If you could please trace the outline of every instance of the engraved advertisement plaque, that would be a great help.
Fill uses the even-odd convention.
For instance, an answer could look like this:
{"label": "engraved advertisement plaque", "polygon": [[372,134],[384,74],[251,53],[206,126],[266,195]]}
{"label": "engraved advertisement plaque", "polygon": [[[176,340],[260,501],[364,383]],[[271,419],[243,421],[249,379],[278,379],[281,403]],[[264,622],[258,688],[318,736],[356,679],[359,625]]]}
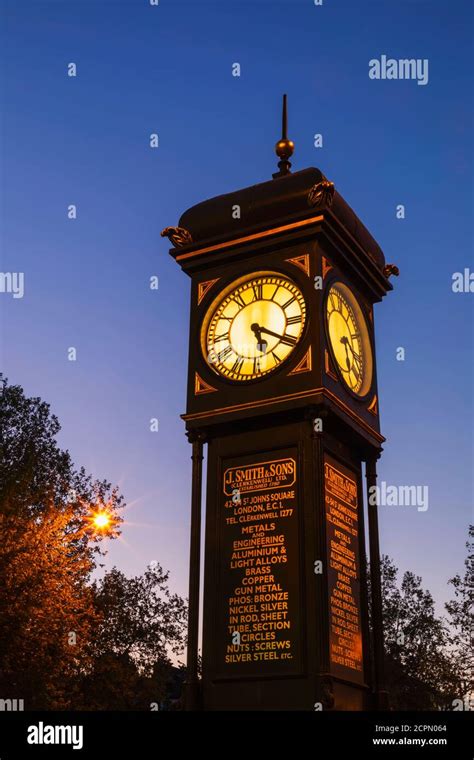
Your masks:
{"label": "engraved advertisement plaque", "polygon": [[326,454],[324,460],[325,503],[328,573],[330,668],[334,675],[356,683],[364,683],[361,621],[358,498],[357,478],[353,472]]}
{"label": "engraved advertisement plaque", "polygon": [[254,455],[224,460],[222,469],[221,500],[218,512],[219,552],[217,642],[218,649],[217,658],[219,676],[229,677],[247,675],[269,676],[297,672],[300,667],[300,595],[298,488],[297,449],[286,449]]}

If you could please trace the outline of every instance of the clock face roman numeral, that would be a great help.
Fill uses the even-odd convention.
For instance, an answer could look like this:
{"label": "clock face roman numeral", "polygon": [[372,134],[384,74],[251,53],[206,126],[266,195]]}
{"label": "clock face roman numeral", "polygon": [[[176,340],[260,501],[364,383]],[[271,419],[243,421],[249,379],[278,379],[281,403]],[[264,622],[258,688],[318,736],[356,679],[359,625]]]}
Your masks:
{"label": "clock face roman numeral", "polygon": [[295,296],[291,296],[282,306],[283,310],[285,310],[296,301],[296,297]]}
{"label": "clock face roman numeral", "polygon": [[218,358],[220,362],[225,362],[228,357],[233,353],[233,349],[231,345],[229,345],[224,349],[218,353]]}
{"label": "clock face roman numeral", "polygon": [[287,325],[299,324],[302,321],[302,317],[300,316],[295,316],[287,319]]}
{"label": "clock face roman numeral", "polygon": [[236,292],[233,296],[233,301],[237,304],[240,309],[245,307],[246,305],[245,301],[243,299],[241,294]]}
{"label": "clock face roman numeral", "polygon": [[252,289],[255,301],[262,300],[263,298],[263,283],[259,282],[252,284]]}
{"label": "clock face roman numeral", "polygon": [[237,357],[233,365],[232,364],[231,372],[238,375],[240,374],[244,361],[244,357],[240,356],[237,356]]}
{"label": "clock face roman numeral", "polygon": [[273,293],[270,298],[270,300],[274,301],[277,293],[280,288],[280,285],[277,285]]}
{"label": "clock face roman numeral", "polygon": [[229,340],[229,333],[227,332],[222,334],[214,337],[214,343],[220,342],[224,340]]}
{"label": "clock face roman numeral", "polygon": [[342,313],[342,301],[337,294],[336,294],[332,292],[331,291],[329,299],[333,310]]}
{"label": "clock face roman numeral", "polygon": [[286,334],[280,338],[280,343],[281,343],[288,346],[295,346],[297,342],[297,338],[293,336]]}
{"label": "clock face roman numeral", "polygon": [[276,365],[278,365],[282,360],[275,352],[274,350],[271,354],[274,360]]}

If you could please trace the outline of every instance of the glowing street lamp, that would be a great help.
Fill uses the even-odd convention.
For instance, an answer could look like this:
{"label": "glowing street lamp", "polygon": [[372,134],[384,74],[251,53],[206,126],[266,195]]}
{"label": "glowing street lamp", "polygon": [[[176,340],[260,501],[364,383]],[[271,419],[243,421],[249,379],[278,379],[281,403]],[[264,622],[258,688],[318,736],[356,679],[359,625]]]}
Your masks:
{"label": "glowing street lamp", "polygon": [[100,530],[105,530],[110,524],[111,520],[110,516],[105,512],[99,512],[94,515],[92,520],[94,527]]}

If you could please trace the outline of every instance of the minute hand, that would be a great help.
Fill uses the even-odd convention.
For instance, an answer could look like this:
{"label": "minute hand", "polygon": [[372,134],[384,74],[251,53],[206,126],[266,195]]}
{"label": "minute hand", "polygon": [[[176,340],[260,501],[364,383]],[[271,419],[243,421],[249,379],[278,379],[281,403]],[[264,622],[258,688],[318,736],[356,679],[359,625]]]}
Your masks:
{"label": "minute hand", "polygon": [[293,336],[287,335],[282,335],[260,326],[260,332],[264,333],[271,336],[278,338],[280,342],[286,345],[293,346],[297,343],[297,338]]}

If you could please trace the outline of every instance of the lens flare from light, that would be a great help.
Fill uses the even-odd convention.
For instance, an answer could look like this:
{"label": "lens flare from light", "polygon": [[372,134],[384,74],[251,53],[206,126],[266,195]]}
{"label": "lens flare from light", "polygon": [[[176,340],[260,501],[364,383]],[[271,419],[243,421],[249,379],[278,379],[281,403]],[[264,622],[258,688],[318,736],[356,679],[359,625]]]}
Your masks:
{"label": "lens flare from light", "polygon": [[110,525],[110,516],[106,513],[100,512],[95,514],[92,521],[95,527],[102,530],[106,528]]}

